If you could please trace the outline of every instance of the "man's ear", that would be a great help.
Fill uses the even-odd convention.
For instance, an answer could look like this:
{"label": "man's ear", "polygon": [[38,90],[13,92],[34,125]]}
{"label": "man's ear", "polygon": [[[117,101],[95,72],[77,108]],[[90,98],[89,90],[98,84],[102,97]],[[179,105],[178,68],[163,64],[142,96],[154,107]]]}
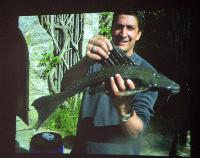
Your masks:
{"label": "man's ear", "polygon": [[137,35],[136,40],[139,40],[142,34],[142,31],[139,31]]}

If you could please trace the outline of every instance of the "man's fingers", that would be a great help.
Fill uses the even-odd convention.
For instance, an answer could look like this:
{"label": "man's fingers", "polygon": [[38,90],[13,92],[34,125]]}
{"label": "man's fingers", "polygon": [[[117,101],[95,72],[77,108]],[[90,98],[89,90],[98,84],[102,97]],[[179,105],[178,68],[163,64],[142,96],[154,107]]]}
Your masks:
{"label": "man's fingers", "polygon": [[120,74],[116,74],[115,76],[119,90],[124,91],[128,88],[129,89],[134,89],[135,87],[135,85],[131,79],[127,79],[126,82],[125,84],[125,82],[123,78],[122,78]]}
{"label": "man's fingers", "polygon": [[133,80],[128,79],[127,78],[126,83],[130,89],[135,89],[135,86],[133,82],[131,81]]}
{"label": "man's fingers", "polygon": [[126,89],[134,89],[135,87],[135,86],[132,80],[131,79],[127,79],[126,82],[124,81],[120,74],[116,74],[114,79],[114,77],[111,77],[110,82],[111,80],[111,87],[115,96],[119,96],[119,92],[122,91],[126,91]]}
{"label": "man's fingers", "polygon": [[120,74],[116,74],[115,76],[117,83],[118,87],[121,91],[125,91],[126,89],[125,83],[123,79]]}
{"label": "man's fingers", "polygon": [[112,46],[111,42],[105,37],[100,35],[96,35],[91,41],[91,43],[92,43],[97,46],[101,47],[104,51],[108,53],[113,49]]}
{"label": "man's fingers", "polygon": [[107,59],[110,56],[108,56],[110,52],[109,48],[111,44],[109,40],[101,36],[95,36],[94,38],[90,39],[87,47],[87,56],[92,59],[95,60],[99,60],[103,58]]}
{"label": "man's fingers", "polygon": [[91,40],[90,38],[89,43],[93,45],[93,46],[97,46],[101,48],[103,51],[109,55],[109,54],[112,49],[112,45],[110,41],[105,37],[100,35],[98,35],[94,36]]}
{"label": "man's fingers", "polygon": [[126,89],[125,83],[120,74],[116,74],[114,79],[114,77],[111,77],[111,87],[115,96],[119,96],[119,91],[125,91]]}
{"label": "man's fingers", "polygon": [[95,54],[100,56],[106,59],[108,58],[108,54],[109,53],[105,52],[106,51],[101,48],[103,47],[95,46],[93,48],[95,47],[95,52],[92,48],[92,54]]}
{"label": "man's fingers", "polygon": [[115,82],[114,77],[111,77],[110,80],[112,90],[115,96],[118,96],[119,94],[118,95],[119,91],[119,90]]}

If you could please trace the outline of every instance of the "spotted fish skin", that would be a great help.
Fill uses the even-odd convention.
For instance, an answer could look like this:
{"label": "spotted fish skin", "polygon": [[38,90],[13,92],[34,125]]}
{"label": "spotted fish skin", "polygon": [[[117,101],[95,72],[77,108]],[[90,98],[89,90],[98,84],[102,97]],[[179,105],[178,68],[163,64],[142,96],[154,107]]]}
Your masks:
{"label": "spotted fish skin", "polygon": [[134,65],[130,66],[124,65],[122,66],[113,66],[105,68],[88,76],[84,76],[78,80],[75,80],[70,86],[66,87],[64,91],[53,95],[43,96],[37,99],[33,102],[32,106],[34,106],[38,112],[38,123],[36,127],[37,128],[51,115],[54,110],[68,98],[69,98],[83,91],[86,87],[93,86],[97,85],[110,79],[111,76],[113,76],[118,73],[119,74],[125,79],[130,79],[135,83],[136,87],[136,91],[133,93],[128,93],[124,95],[132,95],[140,92],[147,91],[156,91],[163,90],[170,93],[171,94],[175,94],[179,93],[180,89],[180,85],[163,75],[163,74],[155,72],[153,70],[145,68],[140,66]]}
{"label": "spotted fish skin", "polygon": [[98,85],[100,83],[110,79],[111,76],[113,76],[118,73],[119,74],[125,79],[130,79],[139,87],[146,87],[150,88],[147,90],[156,91],[163,90],[173,94],[179,93],[180,89],[180,88],[179,84],[168,78],[164,75],[160,73],[158,73],[150,69],[135,65],[131,66],[123,65],[125,66],[116,66],[105,68],[91,75],[82,77],[81,79],[77,80],[74,81],[72,85],[68,87],[64,93],[66,93],[66,97],[68,96],[72,96],[83,91],[86,87],[94,85]]}

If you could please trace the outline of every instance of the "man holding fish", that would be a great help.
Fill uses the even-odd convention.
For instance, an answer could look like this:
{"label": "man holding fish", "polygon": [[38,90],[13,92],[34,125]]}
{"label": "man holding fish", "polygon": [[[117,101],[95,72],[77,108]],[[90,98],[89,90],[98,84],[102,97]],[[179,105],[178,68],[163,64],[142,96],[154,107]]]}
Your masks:
{"label": "man holding fish", "polygon": [[[157,98],[158,93],[149,91],[135,94],[134,96],[118,96],[119,92],[134,89],[136,85],[134,83],[131,79],[124,80],[120,74],[116,74],[110,78],[110,84],[112,95],[102,94],[99,93],[93,94],[88,93],[90,88],[87,88],[84,92],[79,119],[76,140],[71,153],[73,155],[91,154],[134,155],[140,155],[140,143],[146,128],[148,128],[149,122],[154,112],[153,108]],[[142,33],[140,20],[136,12],[132,11],[128,12],[124,12],[114,13],[112,27],[112,40],[115,45],[116,46],[125,52],[126,56],[130,58],[137,65],[152,69],[156,72],[153,66],[135,52],[135,44],[140,38]],[[109,58],[109,55],[113,47],[110,41],[105,36],[97,35],[88,41],[86,56],[78,63],[65,73],[62,83],[63,90],[74,81],[85,75],[89,75],[100,70],[102,66],[98,61]]]}

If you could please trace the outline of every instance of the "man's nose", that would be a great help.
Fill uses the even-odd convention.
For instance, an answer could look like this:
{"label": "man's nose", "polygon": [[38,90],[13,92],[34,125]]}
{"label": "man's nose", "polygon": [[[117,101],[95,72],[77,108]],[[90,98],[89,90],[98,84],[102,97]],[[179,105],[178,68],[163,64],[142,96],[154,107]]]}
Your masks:
{"label": "man's nose", "polygon": [[125,27],[124,26],[121,30],[120,35],[124,37],[127,36],[127,28]]}

